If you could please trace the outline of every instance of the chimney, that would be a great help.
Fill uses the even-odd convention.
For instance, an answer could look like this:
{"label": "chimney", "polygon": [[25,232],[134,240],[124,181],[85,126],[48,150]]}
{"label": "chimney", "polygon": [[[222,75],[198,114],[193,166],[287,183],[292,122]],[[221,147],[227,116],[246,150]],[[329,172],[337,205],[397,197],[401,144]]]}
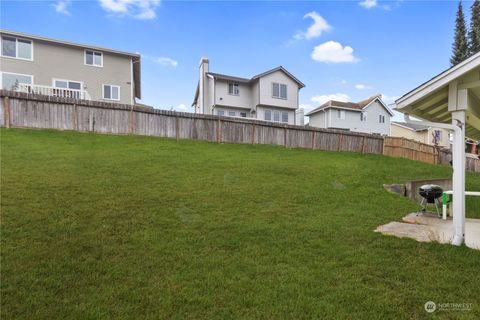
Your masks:
{"label": "chimney", "polygon": [[206,84],[205,86],[207,76],[206,75],[209,71],[209,60],[207,57],[203,57],[200,59],[199,70],[199,90],[198,103],[199,113],[205,114],[206,113],[205,106],[205,95],[204,97],[205,89]]}

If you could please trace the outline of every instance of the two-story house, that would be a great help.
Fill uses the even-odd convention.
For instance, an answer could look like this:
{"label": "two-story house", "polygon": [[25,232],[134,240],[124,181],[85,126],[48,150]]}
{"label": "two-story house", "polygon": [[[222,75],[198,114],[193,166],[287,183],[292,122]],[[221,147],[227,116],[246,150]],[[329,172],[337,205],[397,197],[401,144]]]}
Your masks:
{"label": "two-story house", "polygon": [[195,113],[237,117],[251,118],[273,122],[292,124],[296,124],[296,111],[299,106],[299,92],[305,85],[281,66],[257,75],[249,79],[209,72],[209,58],[202,58],[199,67],[199,79],[193,103]]}
{"label": "two-story house", "polygon": [[0,88],[10,90],[16,90],[31,93],[93,100],[108,101],[129,104],[135,104],[135,98],[141,98],[140,59],[139,54],[120,51],[25,34],[22,33],[0,30],[1,40],[0,75]]}
{"label": "two-story house", "polygon": [[375,134],[388,135],[390,131],[390,119],[394,114],[382,100],[380,95],[376,95],[364,100],[356,103],[331,100],[326,102],[308,113],[309,121],[309,125],[313,127],[323,128],[340,129],[358,132]]}

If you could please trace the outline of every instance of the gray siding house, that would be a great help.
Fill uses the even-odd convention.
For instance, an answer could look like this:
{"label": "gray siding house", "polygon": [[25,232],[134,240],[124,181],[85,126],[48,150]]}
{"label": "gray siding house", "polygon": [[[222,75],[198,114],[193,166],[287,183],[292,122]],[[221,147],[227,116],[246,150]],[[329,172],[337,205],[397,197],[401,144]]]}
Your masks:
{"label": "gray siding house", "polygon": [[117,102],[127,104],[135,104],[135,98],[141,98],[140,59],[139,54],[120,51],[25,34],[16,32],[1,30],[0,85],[1,89],[14,90],[39,94],[105,101]]}
{"label": "gray siding house", "polygon": [[390,119],[393,115],[392,111],[389,109],[381,99],[381,95],[376,95],[364,100],[356,103],[350,102],[344,102],[332,100],[328,101],[305,115],[309,117],[309,125],[313,127],[323,128],[340,129],[358,132],[386,135],[390,134]]}
{"label": "gray siding house", "polygon": [[192,106],[195,108],[195,113],[248,118],[290,124],[296,124],[296,111],[299,106],[299,91],[305,85],[281,66],[257,75],[249,79],[209,72],[209,58],[202,58],[199,67],[199,80]]}

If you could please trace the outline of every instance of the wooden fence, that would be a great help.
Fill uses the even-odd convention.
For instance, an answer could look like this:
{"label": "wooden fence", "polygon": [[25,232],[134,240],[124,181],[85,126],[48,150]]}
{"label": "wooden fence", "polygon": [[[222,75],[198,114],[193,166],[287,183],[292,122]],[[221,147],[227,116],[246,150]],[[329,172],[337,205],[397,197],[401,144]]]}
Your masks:
{"label": "wooden fence", "polygon": [[[250,119],[223,117],[161,110],[145,107],[95,101],[36,95],[0,90],[0,126],[26,128],[38,128],[119,134],[133,134],[184,139],[203,140],[220,143],[265,144],[280,145],[291,148],[305,148],[315,150],[342,151],[377,154],[400,157],[435,164],[439,163],[448,164],[451,158],[447,151],[441,150],[429,145],[402,138],[384,137],[377,135],[365,134],[346,131],[280,124]],[[469,170],[480,172],[480,160],[469,158],[466,165]]]}

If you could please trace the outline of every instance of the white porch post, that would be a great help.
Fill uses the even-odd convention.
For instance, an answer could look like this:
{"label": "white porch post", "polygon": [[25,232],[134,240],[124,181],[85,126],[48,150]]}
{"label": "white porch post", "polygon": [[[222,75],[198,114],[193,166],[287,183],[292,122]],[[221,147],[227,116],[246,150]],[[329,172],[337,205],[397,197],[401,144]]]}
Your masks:
{"label": "white porch post", "polygon": [[460,245],[464,242],[465,234],[465,157],[465,111],[456,111],[452,112],[452,119],[453,125],[461,126],[459,131],[454,134],[453,148],[452,152],[453,168],[453,215],[454,237],[452,241],[452,245]]}

